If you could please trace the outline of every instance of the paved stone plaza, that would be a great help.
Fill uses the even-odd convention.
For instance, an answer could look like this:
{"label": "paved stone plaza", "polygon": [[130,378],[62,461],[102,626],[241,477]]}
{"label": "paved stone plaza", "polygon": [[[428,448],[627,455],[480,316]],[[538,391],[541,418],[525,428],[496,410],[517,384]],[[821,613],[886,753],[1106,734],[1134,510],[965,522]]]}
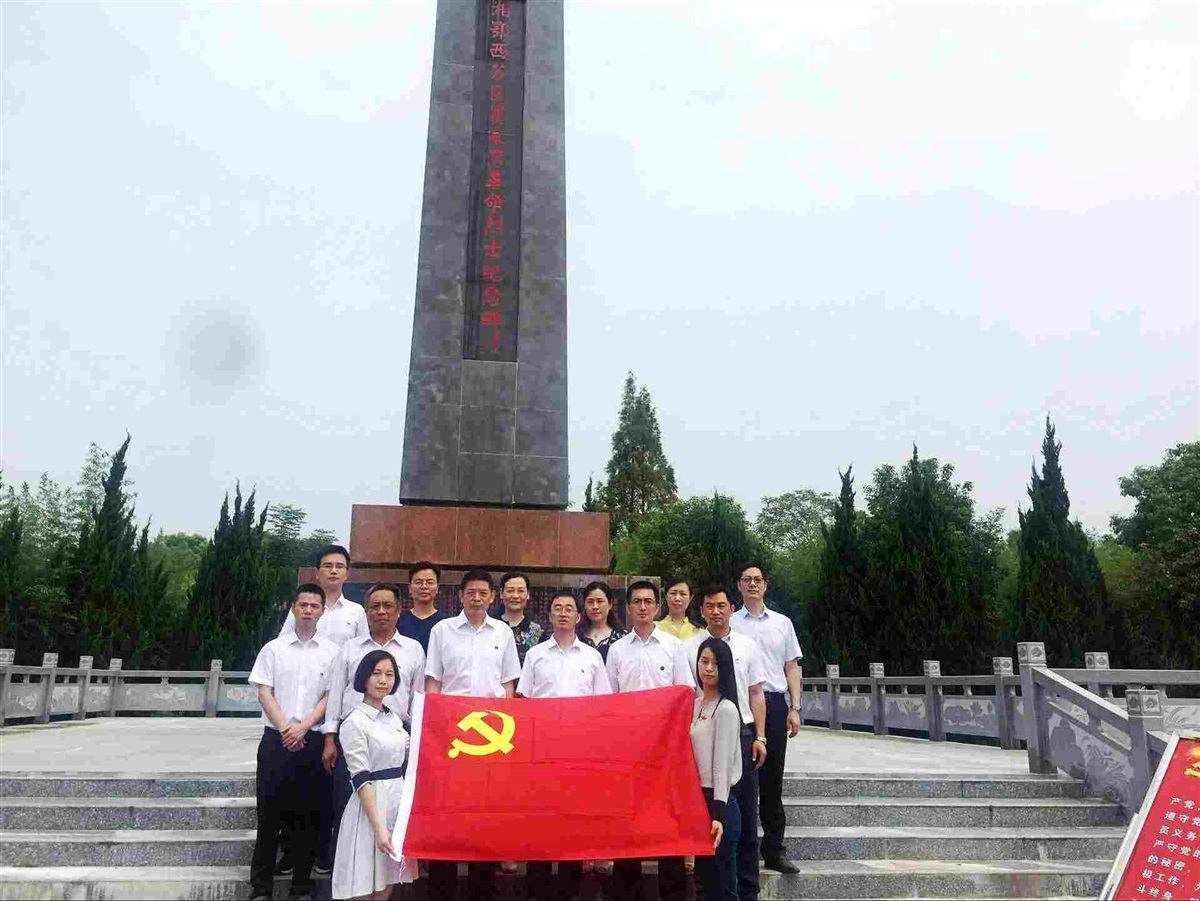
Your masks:
{"label": "paved stone plaza", "polygon": [[[257,718],[217,719],[183,718],[101,718],[82,721],[7,727],[0,734],[0,772],[104,773],[166,774],[173,773],[253,773],[262,724]],[[874,774],[901,777],[907,775],[985,775],[991,778],[1028,775],[1027,759],[1024,751],[1005,751],[991,747],[912,739],[809,727],[788,744],[787,771],[815,775]]]}

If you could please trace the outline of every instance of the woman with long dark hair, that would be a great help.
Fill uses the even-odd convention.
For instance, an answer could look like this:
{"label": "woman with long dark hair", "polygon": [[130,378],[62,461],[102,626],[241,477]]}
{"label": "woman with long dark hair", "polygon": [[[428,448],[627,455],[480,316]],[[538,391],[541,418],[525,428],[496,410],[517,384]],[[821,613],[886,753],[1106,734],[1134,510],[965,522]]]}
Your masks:
{"label": "woman with long dark hair", "polygon": [[584,642],[599,651],[602,657],[606,661],[609,647],[616,641],[628,633],[622,626],[613,601],[610,587],[602,581],[594,581],[584,588],[584,618],[578,629],[578,637]]}
{"label": "woman with long dark hair", "polygon": [[703,791],[709,806],[714,852],[712,857],[696,857],[695,871],[699,884],[699,896],[706,899],[737,899],[736,851],[740,835],[741,817],[736,798],[730,792],[742,774],[740,742],[741,721],[732,653],[727,643],[711,636],[699,645],[695,667],[699,690],[695,701],[691,737]]}

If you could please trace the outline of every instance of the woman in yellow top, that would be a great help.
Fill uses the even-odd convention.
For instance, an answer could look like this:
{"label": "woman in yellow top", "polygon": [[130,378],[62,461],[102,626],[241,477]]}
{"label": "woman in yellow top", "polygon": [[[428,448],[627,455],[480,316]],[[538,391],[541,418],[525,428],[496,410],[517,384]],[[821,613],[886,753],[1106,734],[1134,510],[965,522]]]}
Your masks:
{"label": "woman in yellow top", "polygon": [[684,641],[703,630],[688,619],[687,612],[692,599],[692,593],[688,579],[677,577],[668,582],[666,594],[667,614],[661,619],[656,621],[657,628]]}

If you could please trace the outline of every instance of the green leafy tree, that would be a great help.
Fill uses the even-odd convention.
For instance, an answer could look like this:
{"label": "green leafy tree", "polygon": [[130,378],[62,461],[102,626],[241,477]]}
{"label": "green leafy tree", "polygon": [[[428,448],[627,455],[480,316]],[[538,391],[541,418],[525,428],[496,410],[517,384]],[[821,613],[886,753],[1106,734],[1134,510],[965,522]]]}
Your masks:
{"label": "green leafy tree", "polygon": [[593,477],[589,476],[588,482],[585,488],[582,510],[584,512],[601,512],[600,504],[598,499]]}
{"label": "green leafy tree", "polygon": [[191,667],[206,668],[210,659],[222,659],[226,668],[249,670],[261,645],[275,636],[285,612],[278,595],[278,567],[267,556],[264,535],[268,509],[255,518],[255,492],[251,492],[244,505],[239,484],[236,488],[233,511],[230,515],[228,494],[222,503],[218,523],[201,559],[189,597],[187,619],[192,628],[178,654]]}
{"label": "green leafy tree", "polygon": [[677,486],[674,471],[663,450],[657,414],[649,393],[645,386],[638,390],[634,376],[630,372],[624,384],[618,426],[612,437],[612,454],[606,466],[606,482],[598,491],[600,507],[611,514],[611,533],[615,539],[635,532],[642,521],[652,513],[662,510],[677,498]]}
{"label": "green leafy tree", "polygon": [[748,560],[767,557],[768,549],[750,527],[744,509],[731,497],[715,493],[710,497],[697,497],[675,502],[645,518],[635,534],[640,556],[638,563],[640,571],[665,575],[683,573],[699,583],[714,582],[733,588],[739,575],[737,567]]}
{"label": "green leafy tree", "polygon": [[155,630],[166,627],[166,577],[161,567],[148,558],[148,523],[139,534],[134,524],[134,512],[130,497],[125,491],[126,455],[131,440],[129,436],[111,458],[107,475],[102,480],[103,493],[99,503],[81,523],[79,539],[71,559],[68,594],[79,625],[73,641],[63,648],[71,656],[86,652],[95,656],[100,664],[119,656],[134,668],[162,661],[159,652],[163,639]]}
{"label": "green leafy tree", "polygon": [[1019,511],[1020,543],[1017,604],[1018,639],[1045,642],[1049,662],[1060,666],[1081,664],[1086,651],[1118,647],[1119,635],[1098,561],[1081,523],[1069,520],[1070,503],[1060,462],[1061,442],[1056,441],[1054,428],[1048,416],[1042,448],[1043,466],[1040,476],[1034,465],[1028,490],[1030,509]]}
{"label": "green leafy tree", "polygon": [[818,527],[822,541],[818,565],[818,578],[807,621],[814,662],[819,667],[831,662],[857,669],[874,659],[879,645],[871,623],[872,610],[867,592],[865,564],[853,487],[852,466],[840,473],[841,489],[829,524],[819,520]]}
{"label": "green leafy tree", "polygon": [[1134,553],[1125,562],[1141,594],[1125,606],[1128,640],[1140,665],[1156,668],[1193,668],[1200,664],[1200,575],[1200,442],[1182,443],[1168,450],[1160,466],[1135,468],[1132,474],[1120,480],[1122,494],[1135,499],[1135,511],[1128,517],[1112,516],[1111,525],[1116,541]]}
{"label": "green leafy tree", "polygon": [[160,564],[167,578],[167,589],[166,596],[169,607],[181,613],[186,609],[188,596],[195,579],[199,564],[209,541],[204,535],[182,533],[165,534],[161,533],[149,544],[148,553],[151,560]]}
{"label": "green leafy tree", "polygon": [[831,494],[806,488],[788,492],[781,495],[764,497],[755,524],[755,531],[774,551],[783,552],[812,541],[822,534],[822,525],[832,516],[837,505]]}
{"label": "green leafy tree", "polygon": [[953,465],[939,465],[936,458],[920,459],[916,446],[908,463],[899,471],[888,465],[878,468],[867,491],[869,514],[863,530],[863,543],[868,573],[869,614],[862,619],[870,624],[864,643],[876,658],[903,672],[920,672],[923,659],[939,659],[947,673],[979,671],[995,646],[998,625],[995,618],[996,561],[1000,539],[1000,510],[981,518],[975,517],[971,482],[955,483]]}

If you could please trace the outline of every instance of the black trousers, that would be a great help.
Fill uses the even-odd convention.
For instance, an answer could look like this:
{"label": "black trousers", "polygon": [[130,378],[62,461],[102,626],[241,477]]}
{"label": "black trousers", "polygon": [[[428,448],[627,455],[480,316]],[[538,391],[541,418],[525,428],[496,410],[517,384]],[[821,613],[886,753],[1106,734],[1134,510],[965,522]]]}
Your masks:
{"label": "black trousers", "polygon": [[[428,862],[428,896],[436,901],[455,901],[458,896],[458,863],[454,861],[444,861],[437,860]],[[496,892],[496,862],[470,862],[468,866],[466,893],[465,898],[471,901],[494,901]]]}
{"label": "black trousers", "polygon": [[526,864],[526,876],[527,898],[532,901],[573,901],[579,894],[582,878],[582,861],[559,861],[557,878],[553,877],[551,861],[531,861]]}
{"label": "black trousers", "polygon": [[736,854],[738,898],[742,901],[756,901],[759,890],[758,816],[759,772],[755,768],[752,756],[752,746],[754,737],[754,727],[744,725],[741,732],[741,748],[743,767],[742,776],[730,794],[737,799],[741,817],[741,833]]}
{"label": "black trousers", "polygon": [[778,692],[765,692],[766,710],[765,729],[768,745],[768,757],[759,772],[759,793],[760,815],[763,832],[761,853],[764,860],[773,862],[784,857],[785,814],[782,797],[787,740],[788,694]]}
{"label": "black trousers", "polygon": [[[638,901],[643,898],[642,859],[619,859],[614,861],[613,878],[613,895],[620,901]],[[658,859],[658,873],[659,895],[661,901],[683,901],[686,897],[686,879],[684,857],[665,857]]]}
{"label": "black trousers", "polygon": [[328,824],[323,824],[322,834],[327,837],[327,860],[332,863],[335,851],[342,818],[346,807],[353,794],[350,776],[339,737],[335,733],[335,745],[338,756],[332,773]]}
{"label": "black trousers", "polygon": [[281,823],[288,822],[294,869],[292,883],[294,891],[309,891],[312,887],[311,869],[317,852],[323,799],[328,792],[329,778],[321,763],[322,735],[314,730],[306,735],[304,748],[291,752],[282,745],[279,731],[265,727],[257,752],[256,791],[257,833],[251,865],[252,893],[272,894],[276,853]]}

